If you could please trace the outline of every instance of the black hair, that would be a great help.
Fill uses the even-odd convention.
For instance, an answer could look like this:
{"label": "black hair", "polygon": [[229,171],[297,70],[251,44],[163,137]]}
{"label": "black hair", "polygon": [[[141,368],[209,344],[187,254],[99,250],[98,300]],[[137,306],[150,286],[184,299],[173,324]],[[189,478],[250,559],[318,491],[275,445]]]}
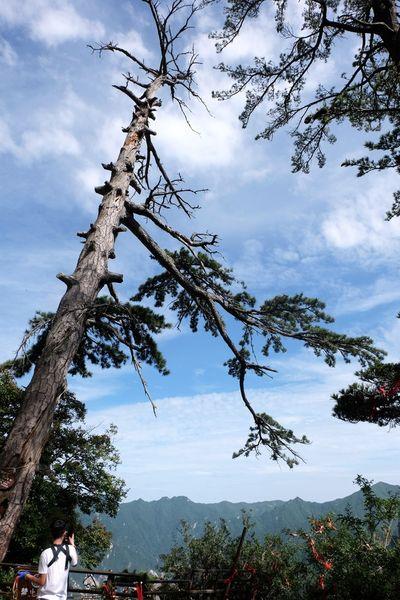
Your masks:
{"label": "black hair", "polygon": [[60,519],[56,519],[51,523],[50,528],[51,533],[53,540],[58,538],[60,537],[67,531],[68,527],[67,523],[64,520]]}

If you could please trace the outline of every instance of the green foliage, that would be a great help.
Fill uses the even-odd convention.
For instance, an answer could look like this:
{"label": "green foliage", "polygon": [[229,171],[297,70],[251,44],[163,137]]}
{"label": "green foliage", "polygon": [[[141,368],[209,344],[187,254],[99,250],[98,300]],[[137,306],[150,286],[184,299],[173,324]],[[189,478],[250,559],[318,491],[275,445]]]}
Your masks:
{"label": "green foliage", "polygon": [[[297,557],[298,553],[296,548],[285,543],[277,536],[267,536],[262,544],[253,535],[244,542],[233,580],[230,596],[233,600],[249,597],[257,590],[257,598],[265,599],[288,600],[293,597],[294,591],[300,590],[303,584],[304,567]],[[161,556],[164,571],[179,579],[191,579],[193,589],[224,589],[231,572],[240,538],[231,535],[225,521],[221,520],[218,525],[209,522],[205,523],[203,536],[195,539],[188,523],[182,522],[183,545],[173,548],[169,554]],[[243,522],[248,524],[246,517]]]}
{"label": "green foliage", "polygon": [[264,302],[260,309],[265,329],[272,332],[267,335],[267,343],[263,349],[264,356],[268,356],[271,346],[276,351],[287,351],[282,342],[282,337],[302,340],[305,346],[312,349],[317,356],[323,355],[326,363],[330,366],[336,366],[336,354],[339,353],[346,362],[350,362],[350,356],[357,356],[362,363],[366,364],[370,361],[371,355],[369,351],[371,340],[366,337],[352,338],[326,329],[320,326],[319,323],[333,323],[334,319],[324,311],[326,304],[315,298],[309,298],[300,293],[293,296],[281,295]]}
{"label": "green foliage", "polygon": [[14,569],[10,568],[0,568],[0,600],[9,600],[9,595],[15,577],[15,573]]}
{"label": "green foliage", "polygon": [[[233,292],[240,284],[236,281],[231,272],[210,256],[200,253],[198,260],[184,247],[177,251],[168,253],[177,267],[187,280],[196,285],[207,285],[208,289],[220,299],[224,307],[228,300],[231,304],[228,311],[239,323],[243,323],[243,334],[240,344],[242,355],[247,360],[252,353],[253,332],[255,331],[267,339],[262,349],[263,354],[268,357],[271,350],[275,352],[285,352],[284,339],[294,339],[302,341],[306,347],[311,348],[317,356],[323,355],[327,364],[334,367],[337,353],[348,362],[351,357],[357,357],[364,365],[385,354],[372,346],[372,340],[366,336],[354,338],[321,327],[320,323],[333,323],[334,319],[325,312],[325,303],[315,298],[309,298],[301,294],[276,296],[267,300],[257,310],[255,298],[248,294],[243,284],[243,290],[239,293]],[[192,295],[182,288],[170,272],[166,270],[160,274],[150,278],[139,287],[139,291],[132,300],[137,301],[152,297],[156,307],[162,307],[167,304],[169,308],[177,313],[179,323],[188,318],[190,329],[196,333],[201,318],[205,329],[215,335],[219,333],[215,319],[210,311],[209,304],[195,301]],[[241,361],[236,357],[227,361],[230,375],[240,377]],[[255,373],[262,375],[263,371],[261,366]]]}
{"label": "green foliage", "polygon": [[[204,532],[201,538],[194,537],[190,525],[184,521],[181,522],[181,531],[184,546],[174,547],[169,554],[160,556],[163,562],[162,570],[168,573],[172,573],[179,578],[186,578],[188,574],[195,569],[204,570],[210,576],[210,580],[214,576],[211,572],[216,569],[228,570],[230,566],[229,562],[228,549],[235,542],[232,539],[225,521],[222,519],[217,527],[210,522],[206,522],[204,526]],[[207,581],[202,582],[207,584]]]}
{"label": "green foliage", "polygon": [[[374,347],[369,337],[350,337],[321,326],[335,321],[325,311],[324,302],[298,294],[292,296],[280,295],[267,300],[257,309],[255,298],[248,293],[244,284],[236,281],[231,271],[215,260],[212,254],[191,252],[185,247],[173,252],[159,250],[165,270],[141,284],[137,293],[128,303],[120,304],[107,297],[99,297],[89,312],[83,337],[69,372],[73,375],[90,376],[86,363],[99,364],[102,368],[119,367],[128,359],[127,348],[137,371],[141,360],[154,366],[163,374],[167,374],[165,359],[158,349],[154,336],[169,326],[163,316],[137,303],[151,297],[157,309],[166,306],[177,314],[178,326],[186,319],[192,332],[197,332],[201,322],[205,331],[222,338],[232,354],[225,362],[230,375],[238,379],[243,402],[251,413],[253,421],[245,445],[232,457],[245,456],[264,448],[269,450],[272,460],[283,460],[291,467],[298,463],[300,457],[292,445],[309,443],[305,436],[298,436],[265,413],[256,413],[246,395],[245,378],[248,371],[261,376],[275,370],[269,366],[260,364],[255,356],[258,348],[266,358],[272,352],[286,352],[286,340],[298,340],[318,356],[323,356],[328,366],[335,366],[337,354],[347,362],[355,356],[363,366],[382,358],[384,353]],[[40,356],[52,318],[49,313],[37,313],[25,335],[22,356],[3,365],[19,376],[28,372]],[[242,333],[238,343],[231,337],[223,319],[227,316],[241,327]],[[264,341],[257,349],[257,339]],[[147,395],[146,383],[142,380]]]}
{"label": "green foliage", "polygon": [[[289,127],[294,143],[293,170],[307,172],[314,159],[321,168],[325,163],[325,144],[337,141],[331,130],[332,125],[347,122],[359,131],[378,132],[384,126],[387,130],[378,137],[364,144],[371,155],[343,161],[342,166],[356,166],[360,177],[375,171],[393,170],[400,173],[400,82],[399,73],[400,55],[397,34],[397,10],[393,0],[384,3],[354,0],[311,0],[304,3],[300,24],[294,27],[289,3],[285,0],[274,0],[268,3],[264,0],[225,0],[225,21],[222,31],[212,35],[217,41],[217,48],[220,52],[239,35],[245,22],[257,19],[264,10],[275,12],[275,28],[281,39],[281,49],[277,60],[256,56],[253,64],[229,66],[221,62],[219,69],[231,77],[233,84],[229,90],[214,92],[215,97],[223,101],[245,91],[246,102],[240,117],[243,127],[247,126],[254,112],[262,106],[266,109],[266,126],[256,137],[270,140],[280,128]],[[381,425],[397,423],[397,397],[384,397],[374,390],[374,385],[355,384],[333,397],[337,402],[334,411],[335,416],[356,422],[360,420],[375,422]],[[312,92],[309,85],[312,69],[327,62],[335,68],[335,49],[341,50],[340,63],[345,56],[347,61],[333,85],[326,87],[319,83]],[[333,352],[328,351],[330,333],[324,333],[324,347],[306,343],[316,352],[324,354],[328,364],[334,362],[335,348],[339,341],[334,333],[331,339]],[[400,191],[395,191],[393,207],[387,213],[387,220],[400,215]],[[279,339],[272,335],[265,349],[284,350]],[[399,366],[393,365],[387,369],[398,370]]]}
{"label": "green foliage", "polygon": [[[88,315],[85,330],[78,350],[74,357],[69,371],[70,375],[92,376],[87,364],[99,365],[103,370],[112,367],[119,368],[126,363],[129,357],[128,350],[132,347],[138,360],[153,366],[164,375],[168,374],[165,360],[158,348],[154,336],[171,327],[162,316],[143,306],[129,302],[119,305],[107,296],[97,298]],[[29,372],[36,363],[42,351],[53,317],[52,313],[37,312],[29,322],[29,326],[25,334],[21,350],[21,356],[3,364],[3,368],[10,369],[16,377],[20,377]]]}
{"label": "green foliage", "polygon": [[[335,320],[326,313],[324,303],[317,299],[298,294],[292,296],[281,295],[265,300],[258,309],[255,298],[249,295],[244,285],[235,280],[230,270],[225,268],[211,256],[201,253],[196,257],[185,248],[172,252],[166,252],[178,271],[188,283],[186,287],[180,284],[170,268],[150,278],[141,285],[133,301],[141,301],[145,298],[153,298],[155,307],[167,306],[177,314],[179,324],[186,319],[192,331],[197,332],[201,321],[205,330],[214,336],[221,335],[234,355],[225,362],[229,374],[239,380],[242,399],[251,412],[254,421],[245,444],[233,457],[247,456],[254,451],[259,454],[261,448],[267,448],[273,460],[283,460],[291,467],[298,463],[299,456],[293,449],[293,444],[307,444],[306,436],[296,436],[293,431],[282,426],[269,415],[253,411],[245,391],[244,379],[248,370],[260,376],[274,370],[251,359],[255,354],[257,339],[264,339],[261,351],[265,357],[269,357],[271,352],[286,352],[286,340],[298,340],[318,356],[323,356],[329,366],[335,366],[337,354],[349,363],[350,357],[357,357],[364,367],[385,354],[373,347],[371,338],[365,337],[351,337],[324,328],[321,324],[330,324]],[[237,345],[232,341],[222,320],[217,317],[213,301],[242,327],[242,335]],[[192,287],[207,289],[208,296],[193,296]]]}
{"label": "green foliage", "polygon": [[365,477],[358,475],[355,480],[363,494],[364,514],[363,518],[356,518],[352,515],[347,514],[341,516],[341,521],[349,525],[353,528],[369,536],[369,542],[373,542],[385,548],[389,545],[392,539],[393,527],[400,517],[400,496],[389,493],[388,498],[381,498],[376,495],[372,488],[372,482],[368,481]]}
{"label": "green foliage", "polygon": [[[263,10],[275,11],[275,25],[282,44],[277,60],[256,56],[252,64],[227,65],[221,62],[219,69],[231,77],[234,83],[229,90],[214,92],[215,97],[224,100],[245,91],[246,95],[245,105],[240,117],[243,127],[247,126],[254,112],[262,106],[266,108],[266,125],[256,137],[270,140],[280,128],[289,126],[294,141],[293,170],[308,172],[314,158],[321,168],[325,163],[324,144],[337,141],[330,128],[335,123],[349,122],[354,128],[367,132],[379,131],[383,125],[390,128],[376,143],[368,142],[366,148],[384,153],[377,159],[362,158],[343,162],[345,166],[358,166],[360,176],[370,171],[391,168],[398,170],[400,111],[400,83],[398,72],[400,57],[396,29],[391,20],[396,12],[395,3],[390,1],[383,5],[372,1],[338,0],[309,1],[304,4],[300,25],[294,26],[289,3],[285,0],[276,0],[268,3],[264,0],[227,0],[225,4],[225,23],[221,32],[213,34],[220,52],[239,35],[245,22],[257,18]],[[320,84],[310,93],[310,82],[312,69],[325,63],[335,65],[335,49],[340,49],[347,60],[333,85],[326,87]],[[388,218],[400,214],[397,192],[394,206],[388,214]]]}
{"label": "green foliage", "polygon": [[[203,322],[205,331],[209,331],[212,335],[217,336],[218,332],[214,317],[210,314],[209,305],[206,300],[200,301],[194,298],[187,290],[182,288],[177,280],[169,271],[165,270],[161,274],[148,278],[139,288],[137,293],[131,301],[141,301],[145,298],[153,298],[155,307],[163,307],[168,300],[168,307],[177,313],[178,319],[178,326],[183,320],[188,319],[191,331],[198,332],[200,318]],[[200,252],[195,256],[185,248],[172,252],[166,251],[168,255],[174,262],[179,271],[191,283],[198,286],[203,286],[211,292],[219,295],[239,309],[244,310],[255,305],[255,298],[248,294],[242,283],[242,289],[239,293],[235,293],[232,288],[238,284],[233,275],[232,270],[226,268],[208,254]]]}
{"label": "green foliage", "polygon": [[393,526],[397,525],[400,514],[400,498],[396,496],[386,498],[378,498],[372,489],[371,482],[359,476],[355,479],[363,494],[364,504],[364,516],[360,518],[355,517],[350,510],[334,519],[329,516],[319,521],[311,520],[311,533],[298,532],[306,544],[308,563],[325,587],[325,593],[329,598],[336,599],[351,600],[357,598],[372,600],[376,598],[393,599],[397,597],[399,590],[398,578],[400,571],[400,549],[398,539],[393,537]]}
{"label": "green foliage", "polygon": [[[399,597],[400,549],[398,539],[392,534],[400,516],[400,497],[380,498],[376,496],[369,481],[358,475],[356,482],[362,491],[364,504],[364,517],[355,517],[349,509],[345,514],[336,516],[328,515],[319,519],[310,519],[310,529],[289,532],[289,537],[268,536],[261,542],[253,534],[245,540],[232,584],[231,599],[251,598],[255,591],[260,600],[273,599],[277,600],[286,599],[306,600],[329,598],[333,600],[375,599],[394,600]],[[164,568],[170,575],[183,579],[192,579],[195,585],[223,589],[232,567],[239,540],[232,537],[225,522],[221,521],[219,525],[206,523],[201,538],[195,539],[189,525],[183,523],[183,544],[172,549],[170,553],[163,556]]]}
{"label": "green foliage", "polygon": [[112,539],[112,534],[101,524],[99,520],[95,519],[89,525],[85,526],[78,522],[75,534],[79,544],[79,558],[80,564],[90,569],[94,569],[103,559],[110,547]]}
{"label": "green foliage", "polygon": [[291,456],[284,452],[284,448],[288,448],[292,444],[298,443],[303,444],[308,444],[309,440],[305,435],[300,438],[295,435],[293,431],[284,427],[269,415],[265,413],[257,413],[256,418],[256,424],[250,427],[247,440],[242,448],[233,453],[232,457],[237,458],[241,456],[247,457],[253,452],[260,455],[260,448],[267,444],[270,451],[272,460],[284,459],[290,469],[298,463],[299,458],[293,451]]}
{"label": "green foliage", "polygon": [[[84,528],[79,517],[80,512],[87,515],[95,511],[107,513],[112,516],[116,514],[120,501],[126,494],[124,482],[113,473],[119,462],[119,457],[111,439],[117,431],[112,425],[105,434],[96,434],[85,429],[84,424],[86,410],[83,404],[70,392],[66,392],[61,398],[57,407],[49,438],[42,455],[39,470],[35,477],[30,495],[8,552],[8,559],[28,562],[37,560],[41,550],[50,542],[48,527],[50,520],[61,517],[74,524],[77,534],[77,542],[83,551],[82,563],[94,565],[99,562],[109,547],[110,537],[107,531],[95,521]],[[15,383],[9,372],[1,372],[0,380],[0,450],[3,445],[23,399],[23,392]]]}
{"label": "green foliage", "polygon": [[399,424],[400,420],[400,365],[396,363],[377,363],[372,366],[356,373],[362,383],[353,383],[332,396],[335,402],[333,414],[337,418],[354,423],[361,421],[375,423],[381,426],[389,425],[394,426]]}
{"label": "green foliage", "polygon": [[[400,170],[400,126],[395,126],[393,129],[381,135],[377,142],[366,142],[365,147],[372,152],[379,152],[383,153],[377,158],[365,157],[344,161],[342,166],[356,166],[358,169],[357,176],[360,177],[373,171],[382,171],[388,169],[395,169],[399,174]],[[394,193],[394,202],[391,209],[386,213],[387,221],[400,215],[400,190]]]}

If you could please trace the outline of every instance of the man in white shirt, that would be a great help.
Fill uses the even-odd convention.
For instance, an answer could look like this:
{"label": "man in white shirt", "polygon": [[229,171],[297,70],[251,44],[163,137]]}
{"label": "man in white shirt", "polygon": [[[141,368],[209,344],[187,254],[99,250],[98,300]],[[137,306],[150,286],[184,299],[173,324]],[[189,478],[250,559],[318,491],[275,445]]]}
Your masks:
{"label": "man in white shirt", "polygon": [[53,541],[52,546],[48,548],[41,553],[39,561],[38,576],[33,575],[29,573],[25,573],[25,579],[39,586],[37,597],[42,600],[66,600],[67,596],[68,578],[70,565],[76,566],[78,559],[74,543],[74,534],[68,535],[67,530],[67,524],[62,520],[55,520],[50,527]]}

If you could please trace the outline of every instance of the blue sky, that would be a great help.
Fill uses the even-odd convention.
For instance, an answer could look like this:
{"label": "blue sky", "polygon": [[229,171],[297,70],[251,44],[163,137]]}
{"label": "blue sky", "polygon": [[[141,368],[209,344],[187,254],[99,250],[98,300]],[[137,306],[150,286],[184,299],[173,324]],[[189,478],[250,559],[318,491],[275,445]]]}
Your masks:
{"label": "blue sky", "polygon": [[[338,167],[345,156],[360,155],[363,136],[343,125],[339,131],[340,142],[328,150],[327,166],[308,175],[290,173],[291,139],[283,131],[270,143],[253,141],[255,132],[263,127],[263,110],[256,115],[248,130],[242,130],[238,118],[243,98],[223,103],[211,99],[211,90],[225,88],[228,82],[212,67],[220,61],[207,34],[218,25],[219,13],[202,13],[187,43],[194,43],[203,63],[198,69],[199,90],[209,105],[212,117],[199,105],[193,107],[192,123],[201,135],[191,132],[175,107],[167,104],[159,111],[157,142],[164,161],[171,171],[179,170],[193,187],[208,188],[196,219],[187,224],[181,215],[171,213],[171,222],[187,230],[218,232],[225,261],[260,300],[281,293],[303,293],[323,299],[336,319],[336,329],[350,333],[371,335],[393,360],[399,360],[398,349],[400,290],[398,272],[399,222],[383,222],[397,180],[391,172],[357,180],[353,171]],[[0,7],[1,114],[0,119],[0,164],[2,185],[1,256],[1,361],[14,355],[28,320],[37,309],[54,310],[65,287],[54,276],[73,269],[80,247],[74,232],[85,229],[95,215],[98,199],[92,188],[105,180],[100,163],[114,159],[124,136],[120,128],[129,121],[131,107],[128,100],[111,87],[130,66],[115,56],[93,57],[85,44],[112,39],[150,61],[155,52],[150,22],[140,1],[9,0]],[[255,405],[311,439],[313,443],[302,452],[306,462],[291,471],[262,457],[232,460],[230,455],[245,442],[250,419],[238,396],[236,385],[222,366],[228,355],[222,344],[204,334],[192,335],[185,326],[162,335],[159,341],[172,373],[167,379],[144,367],[145,376],[159,409],[155,420],[132,370],[128,365],[120,371],[95,372],[91,380],[71,379],[71,388],[87,403],[89,424],[104,428],[112,421],[120,428],[116,441],[122,456],[120,471],[130,488],[129,499],[184,495],[199,501],[285,499],[296,496],[320,501],[353,492],[352,481],[357,473],[398,484],[397,464],[400,457],[396,431],[342,423],[331,418],[331,394],[351,381],[357,364],[330,369],[298,345],[270,361],[280,372],[271,380],[250,380]],[[119,239],[114,270],[125,273],[121,296],[128,298],[145,278],[157,271],[144,248],[126,234]],[[274,55],[280,49],[266,14],[226,50],[226,62],[248,61],[255,55]],[[340,72],[343,56],[337,54],[333,63],[313,71],[309,90],[320,81],[328,83]],[[299,6],[293,3],[294,21]]]}

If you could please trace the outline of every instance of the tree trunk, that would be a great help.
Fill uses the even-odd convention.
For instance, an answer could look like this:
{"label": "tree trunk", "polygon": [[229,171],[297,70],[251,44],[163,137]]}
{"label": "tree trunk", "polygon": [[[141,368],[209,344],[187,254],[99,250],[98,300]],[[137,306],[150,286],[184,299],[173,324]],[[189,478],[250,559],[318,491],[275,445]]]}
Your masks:
{"label": "tree trunk", "polygon": [[150,107],[154,104],[156,91],[163,83],[162,77],[156,77],[147,90],[142,103],[137,106],[116,164],[104,165],[112,173],[109,181],[95,190],[103,196],[96,221],[86,234],[80,234],[86,239],[75,270],[71,277],[60,273],[57,277],[67,285],[67,289],[60,303],[47,337],[44,349],[37,364],[31,381],[26,390],[22,406],[0,456],[0,562],[4,559],[12,535],[29,494],[42,452],[48,438],[57,401],[63,391],[68,369],[81,341],[88,312],[102,287],[108,283],[122,281],[122,276],[108,272],[108,259],[113,257],[115,240],[121,229],[121,221],[125,215],[125,202],[133,176],[133,167],[147,127]]}
{"label": "tree trunk", "polygon": [[395,64],[399,66],[400,60],[400,51],[399,28],[396,4],[395,0],[372,0],[372,4],[374,16],[374,22],[382,24],[380,36],[390,56]]}

